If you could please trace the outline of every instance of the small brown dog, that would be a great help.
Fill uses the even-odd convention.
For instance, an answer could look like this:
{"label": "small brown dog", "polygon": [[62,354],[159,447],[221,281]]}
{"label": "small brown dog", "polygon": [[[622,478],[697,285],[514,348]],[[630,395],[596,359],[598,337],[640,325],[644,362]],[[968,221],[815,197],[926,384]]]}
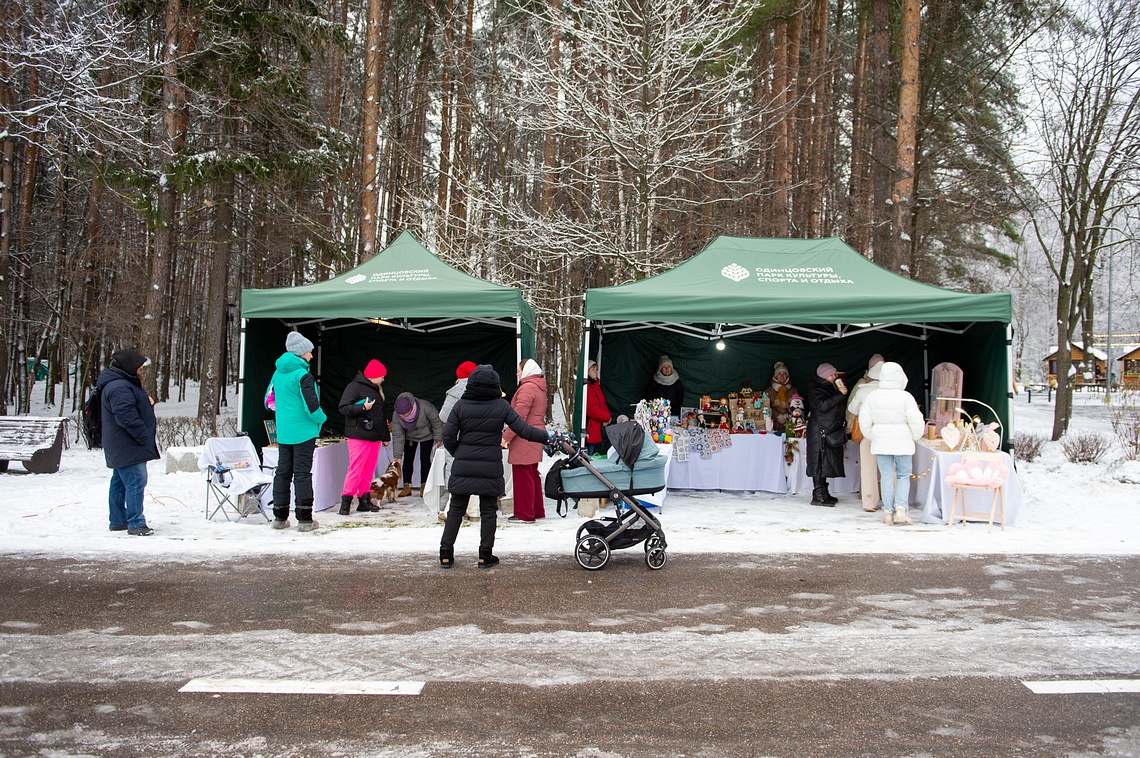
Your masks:
{"label": "small brown dog", "polygon": [[371,487],[373,501],[377,503],[388,502],[393,503],[397,501],[397,495],[401,474],[401,463],[399,459],[395,459],[389,465],[383,475],[373,480]]}

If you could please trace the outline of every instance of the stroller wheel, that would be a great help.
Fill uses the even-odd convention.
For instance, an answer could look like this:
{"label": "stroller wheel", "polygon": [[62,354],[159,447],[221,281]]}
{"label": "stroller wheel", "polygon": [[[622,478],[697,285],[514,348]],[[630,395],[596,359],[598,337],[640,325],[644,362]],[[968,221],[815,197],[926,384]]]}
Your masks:
{"label": "stroller wheel", "polygon": [[644,541],[644,550],[647,555],[652,550],[660,547],[661,541],[657,534],[653,534]]}
{"label": "stroller wheel", "polygon": [[578,563],[582,568],[589,570],[597,570],[603,568],[609,560],[610,550],[608,543],[602,538],[592,535],[587,535],[578,540],[575,556]]}
{"label": "stroller wheel", "polygon": [[652,570],[658,570],[664,567],[667,561],[667,554],[665,550],[659,547],[655,547],[647,551],[645,558],[647,567]]}

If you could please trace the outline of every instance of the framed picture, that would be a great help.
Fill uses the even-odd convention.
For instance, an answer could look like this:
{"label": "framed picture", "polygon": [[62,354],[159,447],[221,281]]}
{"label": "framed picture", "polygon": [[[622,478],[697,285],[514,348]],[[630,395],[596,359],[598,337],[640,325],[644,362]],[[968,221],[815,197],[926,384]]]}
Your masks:
{"label": "framed picture", "polygon": [[263,423],[267,434],[269,446],[277,446],[277,442],[276,425],[275,420],[265,420]]}

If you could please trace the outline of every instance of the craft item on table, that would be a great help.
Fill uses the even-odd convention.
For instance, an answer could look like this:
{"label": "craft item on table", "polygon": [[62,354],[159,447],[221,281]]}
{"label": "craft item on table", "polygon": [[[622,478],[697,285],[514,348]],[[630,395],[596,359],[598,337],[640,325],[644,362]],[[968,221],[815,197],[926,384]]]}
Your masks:
{"label": "craft item on table", "polygon": [[793,435],[798,438],[802,438],[806,436],[807,428],[807,424],[803,397],[795,393],[790,399],[788,408],[789,416],[789,421],[792,425]]}
{"label": "craft item on table", "polygon": [[762,409],[762,413],[764,428],[764,433],[772,433],[774,426],[774,420],[773,420],[770,408],[766,407]]}
{"label": "craft item on table", "polygon": [[728,414],[724,412],[720,413],[717,428],[721,430],[726,430],[730,428],[728,421]]}
{"label": "craft item on table", "polygon": [[[790,434],[785,437],[784,444],[784,459],[787,465],[793,464],[795,455],[799,450],[799,439],[792,437]],[[789,418],[789,424],[792,422]]]}
{"label": "craft item on table", "polygon": [[708,431],[700,427],[695,427],[685,430],[687,439],[686,450],[688,455],[697,455],[702,458],[711,458],[712,452],[711,443],[708,437]]}
{"label": "craft item on table", "polygon": [[711,396],[707,395],[702,395],[700,402],[700,410],[705,411],[709,411],[714,409],[714,405]]}
{"label": "craft item on table", "polygon": [[960,430],[953,423],[949,423],[942,427],[940,435],[948,450],[954,451],[962,440],[962,435]]}
{"label": "craft item on table", "polygon": [[958,418],[962,404],[963,370],[954,363],[944,362],[935,366],[932,370],[931,381],[932,396],[931,418],[939,429]]}
{"label": "craft item on table", "polygon": [[742,418],[734,423],[730,433],[735,434],[742,434],[749,433],[745,427],[745,423]]}
{"label": "craft item on table", "polygon": [[713,452],[732,445],[731,436],[730,431],[726,429],[708,430],[708,435]]}
{"label": "craft item on table", "polygon": [[687,429],[682,429],[674,436],[672,452],[675,459],[679,461],[689,461],[690,446],[689,442],[690,438]]}
{"label": "craft item on table", "polygon": [[978,438],[981,450],[988,452],[996,452],[999,448],[1001,444],[1001,437],[997,429],[999,425],[995,422],[983,426],[978,433]]}
{"label": "craft item on table", "polygon": [[951,465],[945,478],[945,483],[950,486],[961,485],[985,487],[1002,487],[1009,478],[1009,471],[1007,467],[1001,464],[987,463],[980,461],[970,461],[965,463],[955,463]]}

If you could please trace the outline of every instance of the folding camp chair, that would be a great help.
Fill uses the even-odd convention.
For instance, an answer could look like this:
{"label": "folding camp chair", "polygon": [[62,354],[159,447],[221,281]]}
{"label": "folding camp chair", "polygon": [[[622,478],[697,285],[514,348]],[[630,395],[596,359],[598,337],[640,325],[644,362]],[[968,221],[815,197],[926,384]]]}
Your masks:
{"label": "folding camp chair", "polygon": [[240,519],[255,513],[261,514],[268,522],[270,518],[262,511],[260,498],[272,486],[273,474],[263,469],[254,446],[247,436],[233,438],[210,438],[206,442],[198,461],[199,470],[207,477],[206,516],[209,521],[220,511],[229,522],[231,512]]}

